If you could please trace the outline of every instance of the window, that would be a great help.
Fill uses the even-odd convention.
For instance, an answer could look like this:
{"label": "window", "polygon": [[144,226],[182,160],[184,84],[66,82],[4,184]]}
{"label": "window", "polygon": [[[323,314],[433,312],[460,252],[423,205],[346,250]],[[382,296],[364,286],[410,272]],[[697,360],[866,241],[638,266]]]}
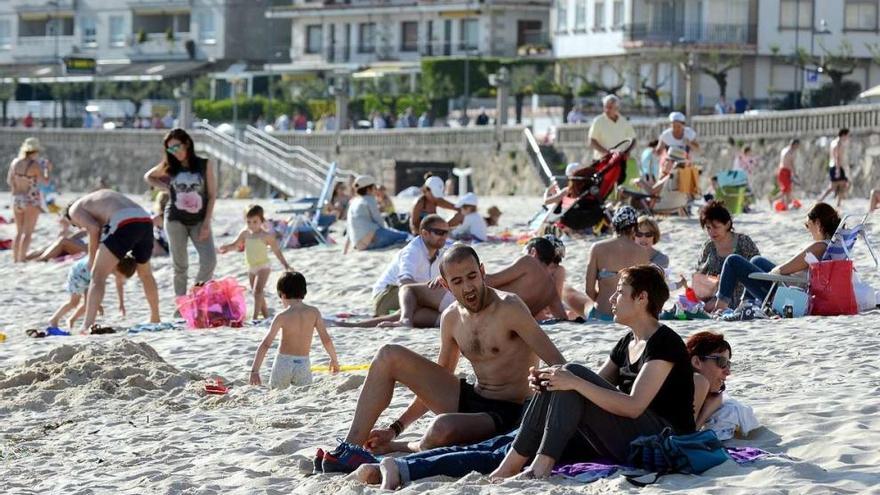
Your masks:
{"label": "window", "polygon": [[876,31],[878,26],[877,19],[877,1],[855,0],[848,0],[845,6],[845,22],[844,29],[849,30],[859,30]]}
{"label": "window", "polygon": [[10,49],[11,47],[12,39],[11,24],[10,20],[0,20],[0,49]]}
{"label": "window", "polygon": [[479,46],[478,42],[479,34],[479,27],[477,19],[462,19],[460,26],[460,50],[477,50]]}
{"label": "window", "polygon": [[568,0],[557,0],[556,5],[556,11],[557,20],[556,32],[566,32],[568,29]]}
{"label": "window", "polygon": [[581,32],[585,31],[587,26],[587,0],[575,0],[575,22],[574,29]]}
{"label": "window", "polygon": [[93,47],[97,46],[96,19],[92,17],[83,17],[80,21],[82,44],[87,47]]}
{"label": "window", "polygon": [[602,1],[596,1],[594,5],[594,19],[593,28],[595,31],[604,30],[606,22],[605,21],[605,3]]}
{"label": "window", "polygon": [[125,44],[124,16],[111,16],[109,19],[109,37],[110,45],[115,47],[124,46]]}
{"label": "window", "polygon": [[619,29],[623,27],[624,21],[624,2],[621,0],[615,0],[613,4],[613,14],[612,27],[615,29]]}
{"label": "window", "polygon": [[204,43],[208,44],[212,44],[216,43],[216,33],[214,15],[213,11],[202,11],[198,17],[198,22],[199,40]]}
{"label": "window", "polygon": [[360,23],[358,29],[358,53],[371,53],[375,52],[375,23],[369,22],[371,23]]}
{"label": "window", "polygon": [[418,22],[414,21],[401,22],[401,41],[400,50],[403,52],[412,52],[418,50]]}
{"label": "window", "polygon": [[305,52],[308,54],[316,54],[321,52],[323,47],[323,25],[310,25],[306,27],[306,48]]}
{"label": "window", "polygon": [[781,0],[780,7],[780,28],[791,29],[797,28],[802,29],[810,29],[812,25],[813,0]]}
{"label": "window", "polygon": [[539,20],[522,20],[517,22],[517,47],[528,45],[541,45],[546,41],[542,29],[542,22]]}

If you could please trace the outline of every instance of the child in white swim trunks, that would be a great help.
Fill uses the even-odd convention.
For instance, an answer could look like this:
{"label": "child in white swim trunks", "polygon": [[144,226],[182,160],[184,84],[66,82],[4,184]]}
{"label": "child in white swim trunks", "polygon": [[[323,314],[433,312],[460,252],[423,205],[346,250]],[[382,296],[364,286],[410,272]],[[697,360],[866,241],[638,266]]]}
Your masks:
{"label": "child in white swim trunks", "polygon": [[[91,281],[91,275],[88,265],[88,257],[84,257],[73,264],[68,275],[67,284],[67,291],[70,295],[69,300],[57,310],[52,316],[49,323],[50,327],[58,327],[61,318],[72,309],[76,308],[75,313],[67,319],[68,328],[73,329],[74,323],[85,311],[85,297]],[[117,292],[119,301],[119,312],[124,317],[126,312],[124,302],[124,282],[136,272],[136,260],[130,256],[126,256],[118,262],[115,272]]]}
{"label": "child in white swim trunks", "polygon": [[264,359],[277,334],[281,331],[281,342],[272,369],[269,387],[273,389],[284,389],[291,385],[299,386],[311,384],[312,378],[309,355],[314,331],[317,331],[322,343],[330,358],[330,372],[335,373],[340,370],[334,345],[325,327],[320,311],[316,308],[302,303],[307,291],[306,281],[303,275],[297,272],[286,272],[277,281],[277,291],[286,309],[275,316],[268,332],[257,350],[251,371],[249,381],[251,385],[261,385],[260,370]]}
{"label": "child in white swim trunks", "polygon": [[269,317],[268,308],[264,294],[265,286],[272,271],[267,249],[271,248],[274,254],[287,271],[292,271],[291,267],[285,259],[275,235],[263,228],[265,221],[263,208],[258,205],[250,205],[246,213],[246,228],[242,229],[237,238],[230,243],[219,247],[220,254],[225,253],[233,249],[244,249],[250,286],[254,296],[254,309],[253,318],[258,319],[261,313],[265,319]]}

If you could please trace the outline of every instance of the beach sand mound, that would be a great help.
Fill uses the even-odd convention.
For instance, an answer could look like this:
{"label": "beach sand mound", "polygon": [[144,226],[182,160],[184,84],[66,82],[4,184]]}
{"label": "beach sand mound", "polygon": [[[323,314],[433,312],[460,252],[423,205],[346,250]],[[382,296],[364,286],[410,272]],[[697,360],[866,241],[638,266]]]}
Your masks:
{"label": "beach sand mound", "polygon": [[81,345],[62,345],[39,357],[27,361],[19,369],[13,369],[0,380],[0,402],[37,410],[43,410],[52,404],[65,403],[70,404],[111,398],[116,399],[134,399],[155,392],[161,395],[172,395],[178,393],[194,381],[202,379],[198,374],[188,371],[182,371],[164,361],[150,345],[124,339],[119,341]]}

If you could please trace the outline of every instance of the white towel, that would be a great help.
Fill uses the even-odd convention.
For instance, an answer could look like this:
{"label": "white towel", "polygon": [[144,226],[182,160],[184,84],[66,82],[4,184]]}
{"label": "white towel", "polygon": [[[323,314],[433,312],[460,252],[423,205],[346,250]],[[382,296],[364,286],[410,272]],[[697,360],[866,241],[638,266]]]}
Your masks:
{"label": "white towel", "polygon": [[724,394],[722,406],[707,420],[705,427],[714,431],[721,441],[732,439],[739,432],[742,436],[746,436],[752,431],[761,426],[751,407],[743,404]]}

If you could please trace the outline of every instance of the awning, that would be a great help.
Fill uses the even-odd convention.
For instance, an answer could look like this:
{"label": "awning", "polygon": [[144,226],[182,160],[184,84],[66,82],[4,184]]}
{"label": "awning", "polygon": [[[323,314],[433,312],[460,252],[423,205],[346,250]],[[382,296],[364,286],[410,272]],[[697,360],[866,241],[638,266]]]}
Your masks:
{"label": "awning", "polygon": [[210,71],[212,64],[204,61],[187,60],[183,61],[120,63],[98,63],[97,75],[65,75],[61,64],[41,64],[37,65],[29,64],[0,65],[0,83],[11,83],[15,81],[26,84],[41,83],[74,83],[91,82],[95,80],[124,82],[143,81],[156,81],[203,74]]}
{"label": "awning", "polygon": [[859,98],[861,98],[880,97],[880,85],[873,87],[859,94]]}
{"label": "awning", "polygon": [[416,63],[400,62],[402,63],[391,63],[371,64],[368,68],[352,74],[352,78],[357,79],[373,79],[391,75],[403,75],[416,74],[420,72],[420,65]]}

